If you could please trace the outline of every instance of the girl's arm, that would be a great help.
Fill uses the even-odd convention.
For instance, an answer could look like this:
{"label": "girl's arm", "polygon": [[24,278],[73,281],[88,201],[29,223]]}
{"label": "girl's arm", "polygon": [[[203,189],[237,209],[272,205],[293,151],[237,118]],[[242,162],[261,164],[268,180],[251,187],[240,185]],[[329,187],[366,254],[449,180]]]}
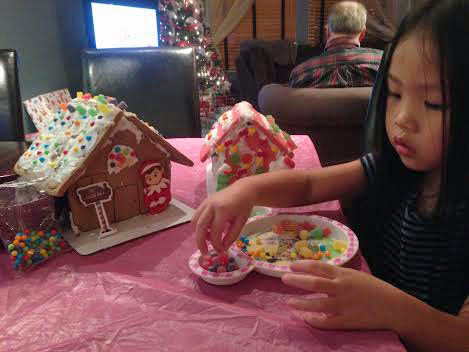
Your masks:
{"label": "girl's arm", "polygon": [[414,298],[409,296],[401,305],[402,319],[395,322],[394,330],[399,334],[407,346],[411,351],[433,351],[462,352],[469,351],[469,315],[462,310],[458,317],[437,310]]}
{"label": "girl's arm", "polygon": [[[462,352],[469,351],[469,317],[464,308],[458,316],[453,316],[435,309],[414,297],[395,287],[369,274],[355,270],[336,266],[321,262],[308,260],[293,263],[290,267],[293,273],[284,274],[282,281],[288,285],[309,291],[322,293],[326,295],[318,298],[293,298],[288,302],[290,307],[299,311],[307,323],[314,327],[325,329],[354,330],[382,329],[395,331],[411,351],[423,351],[427,352],[438,351],[450,352],[455,351]],[[317,315],[318,311],[326,315]]]}
{"label": "girl's arm", "polygon": [[355,161],[323,168],[310,170],[286,170],[268,173],[254,176],[240,180],[239,186],[244,187],[246,191],[252,194],[253,205],[257,205],[275,207],[288,207],[308,205],[338,199],[344,197],[350,198],[362,193],[365,189],[367,180],[360,160]]}
{"label": "girl's arm", "polygon": [[[274,207],[288,207],[305,205],[338,199],[345,196],[349,197],[357,195],[365,190],[367,181],[361,162],[357,160],[352,162],[319,169],[307,170],[289,170],[266,173],[241,179],[230,186],[206,199],[200,206],[194,214],[192,221],[196,228],[197,245],[203,254],[207,252],[207,240],[211,241],[217,251],[224,251],[236,240],[254,205],[260,205]],[[222,241],[222,233],[226,230],[226,234]]]}

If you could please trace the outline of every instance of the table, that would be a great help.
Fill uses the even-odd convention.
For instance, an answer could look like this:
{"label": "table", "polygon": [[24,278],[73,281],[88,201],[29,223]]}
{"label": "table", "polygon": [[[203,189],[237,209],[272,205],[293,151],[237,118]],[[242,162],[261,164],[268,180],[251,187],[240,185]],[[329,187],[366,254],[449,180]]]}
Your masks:
{"label": "table", "polygon": [[[184,224],[86,257],[70,252],[54,259],[19,279],[14,279],[10,271],[5,269],[9,263],[6,254],[0,255],[0,350],[37,352],[42,351],[232,351],[405,351],[395,333],[385,331],[359,332],[323,331],[309,328],[292,316],[285,303],[288,298],[304,292],[285,286],[277,279],[253,273],[240,283],[230,287],[218,287],[207,284],[193,275],[188,266],[188,258],[196,250],[193,229],[190,224]],[[205,178],[205,166],[198,159],[202,139],[173,139],[169,142],[195,162],[193,169],[173,164],[172,196],[195,208],[206,197]],[[299,147],[294,160],[299,168],[320,167],[319,160],[313,145],[307,136],[292,136]],[[335,201],[298,209],[303,212],[314,212],[342,220],[339,203]],[[368,271],[368,267],[361,255],[357,255],[348,265],[359,270]]]}

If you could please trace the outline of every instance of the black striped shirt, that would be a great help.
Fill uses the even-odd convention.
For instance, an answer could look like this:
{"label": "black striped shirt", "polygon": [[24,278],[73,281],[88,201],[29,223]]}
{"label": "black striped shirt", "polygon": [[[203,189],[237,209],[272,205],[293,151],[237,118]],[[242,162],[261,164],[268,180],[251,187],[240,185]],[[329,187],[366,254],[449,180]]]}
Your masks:
{"label": "black striped shirt", "polygon": [[[420,214],[417,206],[418,194],[415,190],[407,194],[390,213],[386,220],[373,229],[374,235],[379,237],[376,241],[376,261],[373,274],[438,309],[454,314],[458,312],[469,293],[466,271],[468,253],[464,253],[453,241],[448,241],[449,231],[436,218]],[[378,164],[371,153],[360,158],[371,189],[375,184]],[[466,227],[465,210],[465,203],[456,208],[456,216],[457,222],[454,228],[458,232],[464,232]]]}

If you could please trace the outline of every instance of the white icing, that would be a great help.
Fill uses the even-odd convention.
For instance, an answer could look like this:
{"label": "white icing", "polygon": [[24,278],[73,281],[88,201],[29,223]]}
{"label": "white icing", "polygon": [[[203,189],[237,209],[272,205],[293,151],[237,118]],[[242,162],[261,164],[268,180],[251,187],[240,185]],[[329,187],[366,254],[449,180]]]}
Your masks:
{"label": "white icing", "polygon": [[163,147],[158,143],[156,142],[151,139],[150,138],[150,142],[162,152],[169,158],[170,157],[170,153]]}
{"label": "white icing", "polygon": [[110,139],[109,139],[103,144],[101,149],[105,149],[106,148],[112,144],[112,140]]}
{"label": "white icing", "polygon": [[226,165],[225,162],[224,152],[219,154],[214,154],[216,155],[212,156],[212,173],[215,178],[219,173],[219,169],[224,165]]}
{"label": "white icing", "polygon": [[252,105],[245,101],[244,101],[235,105],[236,109],[238,110],[240,115],[243,120],[250,120],[254,117],[255,113],[255,111],[252,106]]}
{"label": "white icing", "polygon": [[74,99],[68,104],[73,113],[68,108],[65,112],[60,110],[55,114],[50,124],[38,136],[27,151],[22,155],[18,161],[17,167],[22,174],[26,174],[36,178],[46,177],[50,179],[45,183],[55,189],[65,182],[71,175],[84,161],[93,150],[106,130],[112,125],[116,116],[121,110],[111,104],[106,104],[99,102],[98,97],[87,100],[83,99]]}
{"label": "white icing", "polygon": [[73,219],[73,215],[71,211],[69,214],[71,228],[72,230],[75,234],[79,234],[80,232],[79,228],[75,225]]}
{"label": "white icing", "polygon": [[283,155],[282,157],[278,158],[270,163],[269,167],[269,171],[272,171],[285,169],[289,169],[289,167],[285,164]]}
{"label": "white icing", "polygon": [[264,115],[260,114],[261,120],[262,121],[264,125],[267,129],[270,128],[270,124],[267,119]]}
{"label": "white icing", "polygon": [[170,156],[170,154],[164,147],[159,144],[157,144],[157,148],[161,151],[168,157]]}
{"label": "white icing", "polygon": [[131,122],[124,116],[119,122],[113,132],[111,136],[112,137],[113,136],[120,131],[125,131],[127,130],[133,133],[136,139],[137,144],[140,144],[143,137],[143,133],[142,132],[136,125]]}

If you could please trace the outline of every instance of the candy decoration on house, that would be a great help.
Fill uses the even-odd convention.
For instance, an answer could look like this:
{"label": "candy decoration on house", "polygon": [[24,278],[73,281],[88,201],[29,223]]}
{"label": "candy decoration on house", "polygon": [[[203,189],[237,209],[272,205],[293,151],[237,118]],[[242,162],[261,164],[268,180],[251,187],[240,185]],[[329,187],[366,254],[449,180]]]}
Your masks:
{"label": "candy decoration on house", "polygon": [[143,163],[140,168],[140,174],[143,178],[144,190],[144,202],[149,210],[150,214],[156,214],[165,210],[168,206],[171,199],[170,184],[170,180],[163,177],[163,171],[161,163],[155,160],[151,160]]}
{"label": "candy decoration on house", "polygon": [[219,52],[217,47],[213,44],[209,28],[205,25],[204,12],[204,8],[201,0],[161,0],[159,3],[160,21],[160,46],[194,47],[196,54],[196,62],[200,96],[223,94],[229,90],[229,83],[226,79]]}
{"label": "candy decoration on house", "polygon": [[109,174],[118,173],[124,169],[132,166],[138,162],[135,151],[131,147],[123,145],[115,145],[112,149],[108,156],[108,170]]}
{"label": "candy decoration on house", "polygon": [[242,102],[235,105],[231,110],[224,113],[215,124],[205,138],[200,154],[200,160],[204,161],[211,157],[211,169],[207,173],[209,194],[211,190],[210,185],[215,185],[215,191],[223,189],[242,177],[283,169],[293,168],[295,164],[292,159],[294,150],[296,146],[291,137],[277,126],[272,116],[265,116],[256,111],[248,102]]}
{"label": "candy decoration on house", "polygon": [[[116,223],[151,212],[144,201],[144,185],[140,172],[140,165],[149,160],[160,163],[163,178],[170,180],[171,161],[190,166],[194,165],[191,161],[168,143],[155,129],[139,119],[134,114],[120,109],[115,99],[101,95],[93,97],[89,94],[78,93],[76,98],[68,103],[62,104],[47,127],[39,133],[38,137],[16,163],[14,172],[35,182],[36,187],[55,197],[67,196],[70,209],[72,226],[75,232],[85,232],[97,229],[109,230],[111,224]],[[87,206],[80,201],[80,191],[87,187],[96,186],[93,194],[89,195],[90,199],[101,193],[100,188],[111,189],[108,202],[104,198],[96,201],[103,203],[100,207]]]}

